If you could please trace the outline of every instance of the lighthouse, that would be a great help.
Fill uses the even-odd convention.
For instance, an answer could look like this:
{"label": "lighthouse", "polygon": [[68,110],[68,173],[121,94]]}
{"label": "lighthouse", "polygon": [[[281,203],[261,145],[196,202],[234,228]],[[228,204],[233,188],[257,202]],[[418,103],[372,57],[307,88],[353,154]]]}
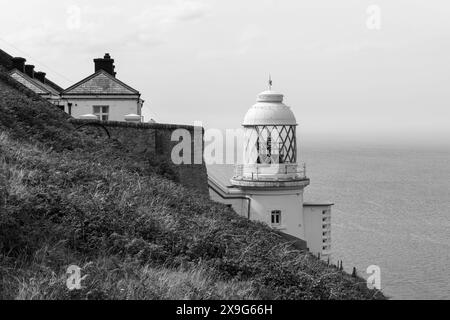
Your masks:
{"label": "lighthouse", "polygon": [[305,241],[310,252],[325,259],[329,258],[331,253],[331,208],[333,204],[329,202],[313,203],[304,201],[304,190],[311,183],[306,173],[306,165],[298,162],[297,121],[292,109],[284,103],[284,95],[272,90],[272,81],[269,80],[269,90],[261,92],[257,97],[256,103],[249,109],[244,118],[242,125],[244,130],[243,163],[236,165],[234,172],[227,183],[220,179],[210,170],[209,175],[210,194],[212,199],[226,204],[231,207],[239,214],[245,216],[249,219],[265,223],[274,229],[293,238]]}

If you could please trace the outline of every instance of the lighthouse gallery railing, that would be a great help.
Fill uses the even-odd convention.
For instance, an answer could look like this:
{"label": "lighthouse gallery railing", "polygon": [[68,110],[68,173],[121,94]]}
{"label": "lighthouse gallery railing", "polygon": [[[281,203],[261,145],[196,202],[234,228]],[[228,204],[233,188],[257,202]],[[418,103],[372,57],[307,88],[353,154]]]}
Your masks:
{"label": "lighthouse gallery railing", "polygon": [[283,180],[287,179],[289,180],[296,179],[307,179],[306,172],[306,164],[298,165],[300,164],[248,164],[244,165],[237,165],[235,168],[234,178],[246,180]]}

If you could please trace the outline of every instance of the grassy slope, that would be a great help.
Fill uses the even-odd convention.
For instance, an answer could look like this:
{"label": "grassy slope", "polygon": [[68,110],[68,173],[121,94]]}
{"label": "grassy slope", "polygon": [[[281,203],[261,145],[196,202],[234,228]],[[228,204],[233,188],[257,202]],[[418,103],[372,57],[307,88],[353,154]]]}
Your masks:
{"label": "grassy slope", "polygon": [[[359,299],[385,298],[380,292],[368,290],[362,279],[352,277],[324,264],[308,254],[292,250],[279,236],[264,225],[241,218],[225,206],[218,204],[159,175],[149,162],[134,158],[125,152],[117,142],[94,139],[77,131],[66,122],[67,116],[13,82],[0,70],[0,298],[15,299],[280,299]],[[77,265],[83,268],[83,275],[88,275],[80,291],[68,291],[65,284],[68,265]]]}

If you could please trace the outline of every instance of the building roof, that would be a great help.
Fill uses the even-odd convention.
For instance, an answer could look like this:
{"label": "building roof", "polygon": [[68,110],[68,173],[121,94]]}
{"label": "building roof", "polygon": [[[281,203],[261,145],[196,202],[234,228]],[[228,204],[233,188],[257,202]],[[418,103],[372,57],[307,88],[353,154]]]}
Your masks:
{"label": "building roof", "polygon": [[59,92],[49,85],[42,82],[36,79],[34,79],[30,77],[26,74],[16,69],[12,69],[14,70],[10,71],[9,75],[32,91],[38,94],[44,94],[57,95],[60,93]]}
{"label": "building roof", "polygon": [[268,126],[275,125],[283,125],[296,126],[297,124],[296,119],[290,107],[286,106],[283,102],[284,95],[271,90],[262,92],[258,95],[257,102],[253,107],[249,109],[244,119],[243,126],[249,126],[264,125]]}
{"label": "building roof", "polygon": [[49,86],[55,90],[59,93],[61,93],[64,89],[62,88],[58,85],[52,81],[47,78],[46,77],[46,82],[45,84]]}
{"label": "building roof", "polygon": [[[13,61],[12,63],[13,56],[12,56],[6,52],[0,49],[0,65],[4,66],[7,70],[14,70]],[[51,87],[52,89],[57,91],[58,93],[63,91],[63,89],[55,83],[47,78],[46,79],[46,86]],[[40,80],[39,83],[41,83]]]}
{"label": "building roof", "polygon": [[222,186],[226,188],[227,187],[232,187],[230,180],[233,176],[234,175],[235,167],[234,165],[210,165],[208,166],[207,167],[208,175],[212,177]]}
{"label": "building roof", "polygon": [[62,92],[62,95],[140,95],[139,91],[136,90],[122,82],[104,70],[100,70],[68,88]]}

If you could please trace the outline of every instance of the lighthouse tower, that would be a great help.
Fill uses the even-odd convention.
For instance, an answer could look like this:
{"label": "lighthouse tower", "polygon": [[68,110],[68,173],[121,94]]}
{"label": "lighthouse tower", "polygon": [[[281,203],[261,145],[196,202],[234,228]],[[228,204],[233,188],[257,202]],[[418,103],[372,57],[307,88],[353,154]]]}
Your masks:
{"label": "lighthouse tower", "polygon": [[244,132],[244,163],[237,166],[235,174],[231,180],[232,185],[242,190],[252,199],[249,219],[265,222],[274,228],[301,239],[305,239],[305,229],[303,215],[303,192],[305,187],[309,185],[310,181],[306,176],[305,165],[298,165],[297,158],[298,154],[296,133],[297,127],[297,121],[291,109],[283,103],[283,95],[270,89],[258,95],[257,102],[247,113],[243,122]]}
{"label": "lighthouse tower", "polygon": [[265,223],[284,234],[305,241],[308,249],[314,254],[326,259],[331,255],[331,208],[333,204],[328,202],[320,203],[314,203],[304,202],[304,189],[310,184],[310,180],[306,175],[306,166],[298,163],[297,134],[297,121],[291,108],[285,105],[283,94],[271,90],[273,81],[269,80],[269,90],[260,93],[257,97],[257,103],[247,111],[243,124],[244,130],[243,163],[236,166],[234,174],[229,181],[230,185],[226,185],[219,180],[220,173],[209,172],[209,185],[211,198],[216,201],[224,203],[233,208],[237,213],[250,219]]}

